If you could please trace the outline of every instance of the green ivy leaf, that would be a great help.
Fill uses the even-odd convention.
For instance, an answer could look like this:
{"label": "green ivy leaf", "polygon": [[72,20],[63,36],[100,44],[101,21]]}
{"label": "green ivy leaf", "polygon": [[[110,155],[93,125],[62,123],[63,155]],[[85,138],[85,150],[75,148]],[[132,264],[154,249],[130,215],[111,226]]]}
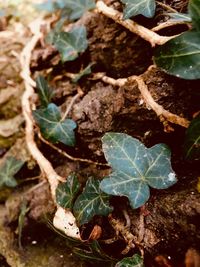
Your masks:
{"label": "green ivy leaf", "polygon": [[155,0],[142,0],[140,1],[136,0],[121,0],[121,2],[125,4],[125,7],[123,11],[123,19],[127,19],[133,16],[139,15],[140,14],[146,17],[150,18],[154,16],[155,12],[156,5]]}
{"label": "green ivy leaf", "polygon": [[143,205],[148,199],[150,194],[149,190],[149,186],[159,189],[165,189],[173,185],[176,181],[175,174],[171,168],[170,157],[170,151],[166,145],[162,144],[158,144],[150,148],[146,148],[140,141],[125,134],[121,133],[106,133],[102,139],[103,145],[103,149],[105,156],[113,171],[109,176],[101,181],[100,187],[105,193],[113,195],[126,196],[129,198],[130,203],[133,208],[137,208]]}
{"label": "green ivy leaf", "polygon": [[186,137],[184,147],[185,157],[188,159],[200,159],[200,115],[198,116],[192,120],[186,132]]}
{"label": "green ivy leaf", "polygon": [[77,1],[71,0],[66,0],[64,6],[70,10],[71,12],[70,16],[70,20],[74,20],[78,19],[87,11],[95,8],[95,1],[91,0],[75,0]]}
{"label": "green ivy leaf", "polygon": [[190,0],[189,3],[188,7],[190,16],[191,16],[194,28],[199,31],[200,31],[200,0]]}
{"label": "green ivy leaf", "polygon": [[186,79],[192,80],[193,79],[199,79],[200,77],[200,32],[188,31],[190,32],[185,32],[179,36],[171,40],[165,44],[159,47],[155,51],[154,56],[154,60],[157,66],[164,70],[170,74]]}
{"label": "green ivy leaf", "polygon": [[109,214],[112,210],[112,209],[109,205],[109,196],[101,191],[99,187],[100,181],[92,177],[90,177],[87,182],[85,188],[83,192],[77,199],[75,202],[73,210],[75,216],[77,220],[80,225],[84,224],[90,221],[94,215],[103,215],[105,216]]}
{"label": "green ivy leaf", "polygon": [[166,14],[170,16],[170,20],[173,21],[171,20],[175,21],[179,21],[188,22],[188,23],[192,22],[190,15],[185,13],[168,13]]}
{"label": "green ivy leaf", "polygon": [[94,64],[89,64],[87,67],[82,70],[77,74],[76,75],[72,80],[74,83],[77,83],[83,76],[91,74],[91,66]]}
{"label": "green ivy leaf", "polygon": [[87,38],[86,28],[83,26],[73,28],[70,32],[64,32],[56,33],[53,39],[53,44],[57,49],[61,55],[61,58],[63,62],[75,60],[78,57],[79,53],[84,52],[87,48],[88,45]]}
{"label": "green ivy leaf", "polygon": [[123,259],[114,266],[116,267],[144,267],[143,259],[142,259],[140,255],[135,254],[133,257],[128,257]]}
{"label": "green ivy leaf", "polygon": [[41,107],[42,107],[46,108],[51,101],[51,99],[53,95],[52,89],[49,87],[47,82],[44,77],[39,75],[36,80],[37,91],[41,102]]}
{"label": "green ivy leaf", "polygon": [[47,108],[34,111],[33,112],[34,117],[38,124],[40,128],[41,132],[44,137],[45,138],[51,141],[52,143],[61,142],[69,146],[74,146],[75,144],[75,138],[74,129],[76,128],[76,124],[73,120],[69,119],[64,119],[66,120],[62,121],[61,116],[59,109],[55,104],[51,103],[52,104],[49,104]]}
{"label": "green ivy leaf", "polygon": [[56,191],[56,201],[60,206],[64,208],[68,208],[72,209],[75,197],[79,191],[80,187],[77,177],[75,174],[70,174],[72,175],[69,175],[66,182],[64,183],[60,183],[57,188]]}
{"label": "green ivy leaf", "polygon": [[21,168],[23,166],[24,162],[13,157],[8,157],[4,163],[0,168],[0,186],[1,188],[4,184],[5,185],[9,187],[13,187],[17,186],[17,182],[14,176]]}

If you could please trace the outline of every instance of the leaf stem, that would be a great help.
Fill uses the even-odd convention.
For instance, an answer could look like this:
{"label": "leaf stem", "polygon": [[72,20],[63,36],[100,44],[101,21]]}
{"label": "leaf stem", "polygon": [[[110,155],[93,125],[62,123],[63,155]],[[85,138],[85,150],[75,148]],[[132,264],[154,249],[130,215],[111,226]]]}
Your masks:
{"label": "leaf stem", "polygon": [[63,116],[62,117],[61,122],[65,120],[69,113],[76,100],[83,95],[83,94],[82,90],[79,89],[77,94],[76,95],[72,97],[71,101],[66,110]]}
{"label": "leaf stem", "polygon": [[65,157],[73,161],[78,161],[91,164],[96,165],[102,166],[106,166],[109,167],[109,165],[105,163],[101,163],[90,160],[89,159],[77,158],[70,155],[61,149],[57,147],[51,143],[49,142],[45,139],[44,139],[38,129],[38,136],[40,140],[52,148]]}

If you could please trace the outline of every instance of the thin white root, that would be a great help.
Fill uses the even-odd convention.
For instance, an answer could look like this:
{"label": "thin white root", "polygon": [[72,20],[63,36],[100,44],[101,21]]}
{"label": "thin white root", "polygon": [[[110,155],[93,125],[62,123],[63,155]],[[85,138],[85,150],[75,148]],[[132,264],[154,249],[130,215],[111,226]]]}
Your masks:
{"label": "thin white root", "polygon": [[141,77],[137,76],[135,76],[134,79],[138,84],[138,88],[147,105],[151,107],[152,110],[156,113],[159,118],[162,116],[168,121],[175,124],[179,125],[186,128],[189,126],[189,122],[188,120],[170,112],[164,109],[162,106],[155,102],[148,89],[144,81]]}
{"label": "thin white root", "polygon": [[[25,87],[25,91],[22,97],[22,110],[25,120],[26,124],[25,128],[26,140],[27,146],[30,152],[33,157],[37,162],[43,174],[45,174],[50,186],[52,197],[57,206],[55,197],[56,191],[59,181],[64,181],[64,179],[57,174],[53,168],[51,164],[44,156],[40,151],[37,146],[34,139],[34,121],[32,116],[31,101],[32,96],[33,98],[34,92],[35,82],[31,78],[31,73],[30,69],[31,55],[33,50],[38,42],[42,36],[42,34],[40,31],[41,26],[44,22],[40,19],[34,21],[30,26],[33,36],[31,40],[27,44],[24,48],[20,56],[20,61],[22,69],[21,76],[23,78]],[[62,224],[66,221],[70,222],[73,226],[71,228],[69,223],[69,228],[68,235],[74,237],[74,229],[76,226],[76,238],[80,240],[80,233],[78,228],[75,223],[75,219],[70,210],[65,211],[62,207],[58,207],[59,213],[60,225],[58,218],[56,220],[57,224],[55,224],[61,228],[58,229],[64,230]]]}
{"label": "thin white root", "polygon": [[146,104],[147,105],[155,112],[160,119],[161,121],[165,120],[183,127],[188,128],[190,122],[186,119],[181,117],[166,110],[160,105],[157,103],[155,101],[151,95],[142,77],[134,75],[127,78],[114,79],[110,77],[100,74],[96,73],[94,76],[95,79],[100,79],[106,83],[110,84],[114,86],[120,86],[118,87],[124,86],[128,81],[128,83],[136,81],[138,85],[138,88]]}
{"label": "thin white root", "polygon": [[139,36],[150,43],[152,46],[153,47],[156,45],[162,45],[164,44],[168,41],[176,37],[178,35],[169,37],[163,36],[161,36],[151,30],[140,25],[132,20],[129,19],[123,20],[123,14],[120,12],[112,8],[107,6],[103,1],[97,1],[96,5],[97,11],[112,19],[117,23],[123,26],[133,33],[137,34]]}

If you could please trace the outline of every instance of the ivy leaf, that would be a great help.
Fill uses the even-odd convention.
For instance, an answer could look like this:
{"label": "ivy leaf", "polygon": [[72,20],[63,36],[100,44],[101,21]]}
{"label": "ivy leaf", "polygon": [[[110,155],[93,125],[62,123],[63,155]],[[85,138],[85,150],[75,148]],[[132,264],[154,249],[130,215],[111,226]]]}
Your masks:
{"label": "ivy leaf", "polygon": [[69,146],[74,146],[75,144],[75,138],[74,129],[76,128],[76,124],[73,120],[69,119],[66,119],[62,121],[61,116],[59,109],[55,104],[51,103],[52,104],[49,104],[47,108],[34,111],[33,112],[34,117],[38,124],[40,128],[41,132],[44,137],[45,138],[51,141],[52,143],[61,142]]}
{"label": "ivy leaf", "polygon": [[92,177],[90,177],[87,182],[85,188],[83,192],[77,199],[75,202],[73,210],[76,218],[80,225],[84,224],[90,221],[94,215],[103,215],[105,216],[109,214],[112,210],[112,209],[109,205],[109,196],[101,191],[99,187],[100,181]]}
{"label": "ivy leaf", "polygon": [[74,83],[77,83],[83,76],[91,74],[91,66],[94,64],[89,64],[87,67],[82,70],[77,74],[75,76],[72,80]]}
{"label": "ivy leaf", "polygon": [[49,87],[47,82],[44,77],[39,75],[36,80],[36,83],[37,89],[41,103],[41,106],[46,108],[51,101],[51,99],[53,95],[52,89]]}
{"label": "ivy leaf", "polygon": [[200,32],[188,31],[190,32],[185,32],[179,36],[171,40],[165,44],[159,47],[155,50],[154,59],[156,65],[170,74],[177,76],[182,78],[191,80],[200,78],[200,63],[199,65],[200,59]]}
{"label": "ivy leaf", "polygon": [[70,10],[71,12],[70,16],[70,20],[74,20],[78,19],[87,11],[95,8],[95,2],[92,0],[75,0],[77,1],[71,0],[66,0],[64,6]]}
{"label": "ivy leaf", "polygon": [[198,116],[192,120],[186,132],[186,137],[184,147],[185,157],[188,159],[200,159],[200,115]]}
{"label": "ivy leaf", "polygon": [[64,32],[56,33],[53,39],[53,43],[61,55],[61,58],[63,62],[70,61],[72,61],[78,57],[79,53],[84,52],[87,48],[88,44],[86,34],[87,36],[86,29],[84,26],[79,26],[72,29],[72,30],[68,32]]}
{"label": "ivy leaf", "polygon": [[167,13],[167,15],[169,15],[171,19],[169,20],[173,21],[171,20],[175,21],[179,21],[188,22],[188,23],[192,22],[190,15],[185,13]]}
{"label": "ivy leaf", "polygon": [[56,201],[60,206],[64,208],[68,208],[72,209],[75,197],[79,191],[80,187],[77,177],[75,174],[70,174],[72,175],[69,175],[66,182],[64,183],[60,183],[57,188],[56,191]]}
{"label": "ivy leaf", "polygon": [[191,16],[194,28],[199,31],[200,31],[200,0],[190,0],[189,3],[188,7],[190,16]]}
{"label": "ivy leaf", "polygon": [[5,185],[9,187],[13,187],[17,186],[17,182],[14,176],[21,168],[23,166],[24,162],[13,157],[8,157],[4,163],[0,168],[0,186],[1,188],[4,184]]}
{"label": "ivy leaf", "polygon": [[139,15],[140,14],[146,17],[151,18],[154,16],[155,12],[156,5],[155,0],[140,0],[142,1],[134,0],[121,0],[121,2],[125,4],[125,7],[123,11],[123,19],[127,19],[133,16]]}
{"label": "ivy leaf", "polygon": [[105,193],[113,195],[126,196],[129,198],[130,203],[133,208],[137,208],[143,205],[148,199],[150,194],[149,191],[149,186],[159,189],[165,189],[173,185],[176,181],[175,174],[171,168],[170,157],[170,151],[166,145],[162,144],[158,144],[150,148],[146,148],[140,141],[125,134],[121,133],[106,133],[102,139],[103,145],[103,149],[105,156],[113,171],[109,176],[101,181],[100,187]]}
{"label": "ivy leaf", "polygon": [[66,20],[66,18],[61,17],[61,19],[59,19],[56,23],[54,27],[47,35],[45,39],[45,40],[47,43],[52,45],[53,43],[53,41],[56,35],[60,32],[61,32],[63,26]]}
{"label": "ivy leaf", "polygon": [[132,257],[128,257],[123,259],[114,266],[116,267],[144,267],[143,259],[142,259],[140,255],[136,254]]}

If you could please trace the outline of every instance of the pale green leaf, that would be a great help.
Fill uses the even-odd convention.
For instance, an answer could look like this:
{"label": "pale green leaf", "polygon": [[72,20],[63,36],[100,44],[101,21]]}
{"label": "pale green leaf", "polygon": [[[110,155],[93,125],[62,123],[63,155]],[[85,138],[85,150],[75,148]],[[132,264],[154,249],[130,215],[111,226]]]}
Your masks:
{"label": "pale green leaf", "polygon": [[123,258],[120,262],[119,262],[114,266],[116,267],[144,267],[143,259],[138,255],[136,254],[132,257]]}
{"label": "pale green leaf", "polygon": [[60,183],[57,188],[56,191],[56,201],[60,206],[64,208],[68,208],[72,209],[75,197],[76,197],[78,192],[79,192],[80,186],[76,175],[74,174],[70,174],[72,175],[69,175],[66,182],[64,183]]}
{"label": "pale green leaf", "polygon": [[23,166],[24,162],[13,157],[8,157],[1,167],[0,168],[0,186],[1,188],[4,184],[5,185],[9,187],[13,187],[17,186],[17,182],[14,176],[21,168]]}
{"label": "pale green leaf", "polygon": [[125,134],[121,133],[106,133],[102,139],[103,145],[103,149],[105,156],[113,171],[109,176],[101,181],[100,187],[104,192],[108,194],[128,197],[131,205],[133,208],[137,208],[143,205],[148,199],[150,194],[149,191],[149,186],[159,189],[166,189],[176,182],[175,174],[171,168],[170,157],[170,151],[166,145],[162,144],[158,144],[150,148],[146,148],[140,141]]}
{"label": "pale green leaf", "polygon": [[179,36],[171,40],[165,44],[159,47],[155,51],[154,56],[154,60],[157,66],[164,70],[168,73],[182,78],[191,80],[194,79],[200,79],[200,63],[199,65],[200,59],[200,32],[188,31],[190,32],[185,32]]}
{"label": "pale green leaf", "polygon": [[184,147],[185,157],[188,159],[200,159],[200,115],[198,116],[192,120],[186,132],[186,135]]}
{"label": "pale green leaf", "polygon": [[51,101],[51,99],[53,95],[52,89],[49,87],[47,82],[44,77],[39,75],[36,80],[37,91],[40,99],[41,105],[41,107],[45,107],[46,108]]}
{"label": "pale green leaf", "polygon": [[155,0],[121,0],[121,2],[125,4],[125,7],[123,11],[123,18],[126,19],[127,19],[133,16],[140,15],[140,14],[146,17],[150,18],[154,16],[155,12],[156,5]]}
{"label": "pale green leaf", "polygon": [[27,202],[28,201],[24,200],[21,205],[20,209],[20,213],[18,219],[18,244],[20,249],[22,249],[22,245],[21,241],[22,237],[22,233],[24,225],[25,219],[27,213],[30,209],[31,208],[27,207]]}
{"label": "pale green leaf", "polygon": [[69,146],[74,146],[75,144],[75,138],[74,129],[76,128],[76,124],[73,120],[69,119],[66,119],[62,121],[61,116],[59,109],[54,103],[50,103],[46,109],[42,109],[34,111],[33,113],[34,117],[38,124],[41,132],[44,137],[54,143],[59,142],[61,142]]}
{"label": "pale green leaf", "polygon": [[92,219],[94,215],[103,215],[105,216],[109,214],[112,210],[112,209],[109,205],[109,196],[100,190],[99,186],[100,182],[100,181],[92,177],[90,177],[87,182],[85,188],[83,192],[77,199],[75,202],[73,210],[75,216],[77,220],[80,225],[84,224],[88,222]]}
{"label": "pale green leaf", "polygon": [[79,18],[87,11],[95,8],[95,1],[93,0],[65,0],[64,7],[70,10],[71,11],[70,18],[71,20],[75,20]]}
{"label": "pale green leaf", "polygon": [[190,16],[191,16],[192,20],[193,26],[196,30],[200,31],[200,0],[190,0],[189,3],[188,7]]}
{"label": "pale green leaf", "polygon": [[170,16],[170,20],[173,21],[171,20],[175,21],[179,21],[188,22],[188,23],[192,22],[190,15],[185,13],[168,13],[166,14]]}
{"label": "pale green leaf", "polygon": [[72,80],[74,83],[77,83],[83,76],[91,74],[91,68],[92,64],[89,64],[87,67],[82,70],[77,74],[75,76]]}
{"label": "pale green leaf", "polygon": [[37,4],[34,5],[34,6],[37,10],[42,11],[53,12],[57,9],[59,8],[56,3],[56,1],[52,0],[47,0],[41,3]]}
{"label": "pale green leaf", "polygon": [[68,32],[64,32],[56,33],[53,39],[53,44],[57,49],[61,55],[61,58],[63,62],[75,60],[79,55],[79,53],[84,52],[87,48],[88,45],[86,29],[84,26],[77,26],[70,31]]}

